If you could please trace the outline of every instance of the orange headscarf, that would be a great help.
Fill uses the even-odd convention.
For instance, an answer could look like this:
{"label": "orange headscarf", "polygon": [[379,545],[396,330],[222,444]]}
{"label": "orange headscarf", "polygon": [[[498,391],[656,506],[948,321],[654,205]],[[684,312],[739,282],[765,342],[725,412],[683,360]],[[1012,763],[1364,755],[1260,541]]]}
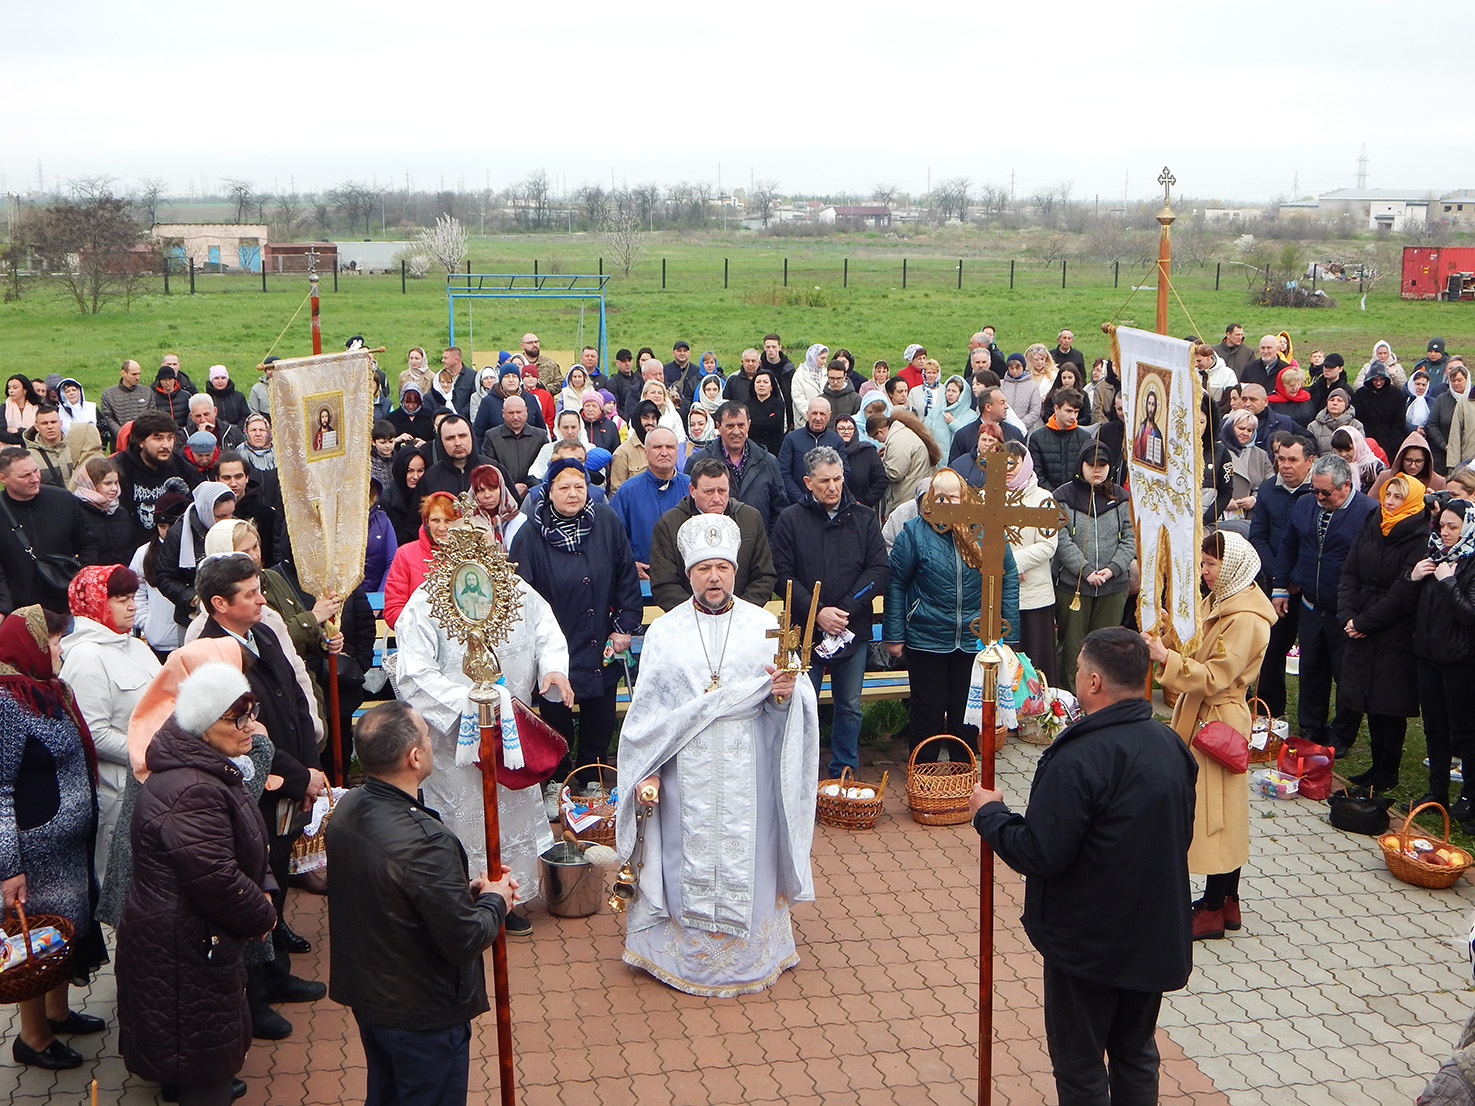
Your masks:
{"label": "orange headscarf", "polygon": [[1407,518],[1422,514],[1425,510],[1424,498],[1425,492],[1425,485],[1415,477],[1401,473],[1384,483],[1381,494],[1386,495],[1389,486],[1400,479],[1408,486],[1407,494],[1402,504],[1395,510],[1390,512],[1380,501],[1381,520],[1380,520],[1382,535],[1387,536],[1398,523]]}
{"label": "orange headscarf", "polygon": [[130,718],[128,730],[128,744],[130,764],[135,776],[142,782],[150,774],[144,762],[147,750],[156,733],[173,713],[180,683],[199,666],[212,662],[223,662],[238,669],[242,667],[241,647],[233,637],[197,639],[173,651],[141,697]]}

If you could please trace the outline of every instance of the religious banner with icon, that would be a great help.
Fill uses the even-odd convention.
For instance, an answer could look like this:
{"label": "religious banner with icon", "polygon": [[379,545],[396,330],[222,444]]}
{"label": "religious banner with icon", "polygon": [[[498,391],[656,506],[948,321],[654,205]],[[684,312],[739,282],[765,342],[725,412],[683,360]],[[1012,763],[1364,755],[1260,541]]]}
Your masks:
{"label": "religious banner with icon", "polygon": [[[1175,639],[1184,652],[1191,652],[1198,644],[1199,553],[1203,534],[1201,493],[1203,470],[1201,410],[1202,386],[1191,356],[1191,344],[1180,339],[1127,327],[1110,327],[1113,357],[1119,369],[1125,426],[1126,465],[1142,581],[1138,603],[1138,626]],[[1169,626],[1159,626],[1159,610],[1168,611]]]}
{"label": "religious banner with icon", "polygon": [[373,386],[373,356],[367,349],[276,361],[269,389],[273,442],[293,557],[303,589],[313,597],[333,593],[345,596],[362,580],[368,517]]}

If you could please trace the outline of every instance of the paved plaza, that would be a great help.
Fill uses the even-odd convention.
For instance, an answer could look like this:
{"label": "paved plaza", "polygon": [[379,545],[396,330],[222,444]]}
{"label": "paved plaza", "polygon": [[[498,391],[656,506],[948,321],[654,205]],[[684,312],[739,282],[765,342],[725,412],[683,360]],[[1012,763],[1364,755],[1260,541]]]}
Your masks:
{"label": "paved plaza", "polygon": [[[535,938],[509,943],[520,1103],[603,1106],[724,1103],[871,1106],[973,1103],[976,1099],[978,838],[968,825],[933,829],[915,824],[904,808],[904,765],[893,765],[883,818],[875,832],[815,831],[816,902],[794,910],[801,964],[766,993],[727,1000],[699,999],[676,992],[621,963],[622,923],[609,913],[563,921],[534,908]],[[1244,930],[1226,940],[1197,943],[1190,986],[1168,997],[1161,1017],[1162,1101],[1173,1106],[1409,1104],[1447,1055],[1475,1000],[1464,942],[1475,891],[1465,880],[1449,891],[1423,891],[1390,877],[1374,841],[1330,829],[1321,803],[1253,799],[1251,860],[1243,875]],[[995,1103],[1014,1105],[1054,1103],[1039,1003],[1041,965],[1018,924],[1023,882],[1003,865],[997,873]],[[365,1070],[356,1032],[346,1010],[328,1001],[281,1008],[298,1029],[286,1042],[256,1042],[246,1062],[247,1106],[362,1102]],[[71,1041],[89,1060],[81,1070],[56,1074],[18,1067],[0,1051],[0,1101],[15,1106],[82,1103],[95,1076],[101,1103],[153,1104],[158,1088],[126,1074],[112,1031]],[[326,979],[325,901],[294,891],[288,916],[316,950],[295,961],[303,975]],[[475,1023],[472,1102],[498,1103],[494,1024],[489,1014]],[[999,758],[999,782],[1015,805],[1025,795],[1039,749],[1010,742]],[[108,971],[74,1005],[112,1019],[114,982]],[[6,1011],[5,1040],[15,1033],[12,1007]]]}

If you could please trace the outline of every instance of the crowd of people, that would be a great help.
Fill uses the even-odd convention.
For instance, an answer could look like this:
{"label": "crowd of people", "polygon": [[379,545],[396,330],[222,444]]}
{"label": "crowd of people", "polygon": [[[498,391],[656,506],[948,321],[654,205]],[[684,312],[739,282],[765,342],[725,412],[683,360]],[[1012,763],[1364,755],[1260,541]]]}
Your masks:
{"label": "crowd of people", "polygon": [[[99,921],[115,926],[124,1059],[184,1102],[228,1102],[249,1038],[282,1039],[294,1030],[276,1006],[324,997],[324,984],[291,974],[291,956],[311,948],[287,923],[288,856],[315,800],[352,758],[353,717],[373,686],[376,593],[400,647],[394,690],[415,715],[377,718],[361,763],[396,788],[413,782],[460,840],[476,897],[487,908],[459,916],[468,949],[489,934],[530,935],[537,857],[559,808],[558,784],[578,766],[630,754],[640,784],[687,740],[645,720],[616,744],[617,691],[648,603],[689,613],[705,651],[662,665],[663,710],[724,685],[725,639],[710,634],[734,603],[760,607],[789,588],[805,611],[819,583],[811,691],[828,675],[833,699],[828,775],[858,770],[862,689],[868,668],[906,666],[911,742],[946,733],[978,750],[979,733],[966,719],[982,583],[969,529],[931,525],[919,507],[983,485],[987,454],[1004,453],[1008,487],[1030,505],[1059,504],[1058,528],[1023,527],[1008,543],[999,632],[1057,686],[1096,682],[1103,706],[1141,658],[1121,659],[1099,636],[1134,620],[1135,550],[1120,379],[1108,358],[1085,359],[1069,329],[1006,356],[986,326],[940,360],[919,343],[865,368],[849,350],[813,342],[795,364],[776,333],[727,360],[678,340],[664,363],[652,349],[584,350],[566,371],[530,335],[478,371],[447,347],[436,370],[417,345],[394,376],[374,366],[370,508],[363,583],[348,596],[307,594],[295,569],[270,430],[271,359],[243,394],[224,365],[210,366],[199,389],[175,354],[163,356],[151,387],[133,359],[94,403],[75,379],[8,380],[0,452],[0,872],[5,898],[69,916],[79,933],[72,980],[83,981],[106,957]],[[1367,715],[1373,765],[1358,781],[1380,790],[1397,785],[1407,719],[1422,713],[1429,752],[1428,797],[1449,804],[1452,760],[1474,753],[1475,575],[1475,419],[1468,369],[1437,337],[1408,369],[1382,340],[1358,372],[1340,354],[1314,349],[1302,365],[1285,331],[1249,347],[1236,323],[1215,346],[1191,338],[1203,385],[1206,635],[1192,656],[1148,634],[1139,640],[1177,701],[1172,727],[1184,743],[1213,718],[1249,732],[1248,689],[1283,714],[1287,654],[1300,652],[1299,732],[1345,755]],[[422,583],[437,548],[462,516],[474,519],[516,562],[525,614],[516,641],[499,651],[508,680],[570,744],[546,792],[503,792],[509,873],[485,873],[479,785],[452,765],[461,724],[460,648],[431,619]],[[1249,851],[1246,782],[1197,755],[1187,866],[1208,881],[1192,912],[1192,938],[1215,938],[1240,927],[1239,873]],[[65,985],[24,1007],[14,1058],[59,1069],[83,1062],[62,1037],[101,1030],[102,1020],[70,1009]],[[678,939],[659,929],[627,945],[627,960],[698,993],[738,993],[672,960]],[[218,1033],[202,1036],[179,1022],[174,987],[203,988],[192,1000],[218,1012]],[[738,989],[764,986],[793,960],[791,943],[758,959]],[[334,656],[345,764],[327,744],[330,656]],[[988,799],[977,824],[1011,864],[1009,825]],[[787,901],[809,892],[788,841]],[[777,703],[815,700],[772,673]],[[1475,792],[1453,804],[1453,817],[1475,828]],[[810,737],[784,714],[777,728],[805,749]],[[685,812],[664,823],[669,840],[681,835]],[[729,932],[781,923],[750,916]],[[194,954],[222,970],[201,976]]]}

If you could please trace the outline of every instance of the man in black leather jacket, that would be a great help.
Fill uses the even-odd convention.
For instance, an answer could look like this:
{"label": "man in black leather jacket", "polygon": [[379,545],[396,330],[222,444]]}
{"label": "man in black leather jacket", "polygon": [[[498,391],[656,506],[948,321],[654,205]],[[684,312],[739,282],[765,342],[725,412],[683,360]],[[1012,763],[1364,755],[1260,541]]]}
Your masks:
{"label": "man in black leather jacket", "polygon": [[418,798],[419,786],[432,772],[432,751],[425,719],[405,703],[396,700],[367,711],[356,728],[355,747],[369,779],[339,803],[327,828],[329,925],[331,938],[330,995],[353,1009],[367,1060],[367,1101],[437,1104],[465,1103],[468,1091],[470,1020],[489,1009],[482,953],[493,943],[516,896],[516,884],[503,866],[495,881],[484,872],[468,882],[467,856],[458,838]]}

